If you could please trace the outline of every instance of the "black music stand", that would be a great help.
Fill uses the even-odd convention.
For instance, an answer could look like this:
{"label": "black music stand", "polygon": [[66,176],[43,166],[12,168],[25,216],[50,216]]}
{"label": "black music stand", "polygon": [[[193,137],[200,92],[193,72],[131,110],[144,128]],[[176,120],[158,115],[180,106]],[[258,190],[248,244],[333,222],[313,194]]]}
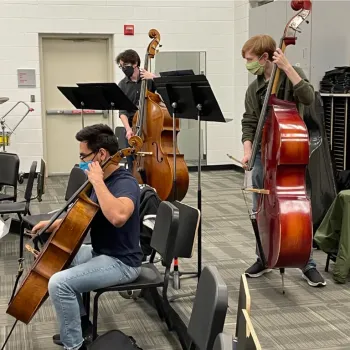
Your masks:
{"label": "black music stand", "polygon": [[[157,91],[162,97],[170,114],[174,119],[173,123],[174,129],[173,133],[174,137],[174,166],[176,166],[176,145],[175,122],[175,118],[197,120],[199,137],[198,144],[198,176],[197,205],[201,216],[198,229],[198,270],[197,275],[199,280],[202,268],[202,208],[201,179],[201,121],[226,122],[215,96],[205,75],[193,75],[179,76],[173,75],[153,79],[156,85]],[[176,175],[174,177],[174,187],[176,192]],[[176,167],[174,167],[174,175],[176,172]]]}
{"label": "black music stand", "polygon": [[180,76],[186,76],[191,75],[191,76],[195,75],[193,70],[175,70],[177,71],[173,71],[159,72],[160,77]]}
{"label": "black music stand", "polygon": [[103,95],[109,106],[108,110],[112,110],[112,129],[115,130],[114,123],[114,110],[126,110],[130,111],[138,109],[128,98],[124,93],[118,86],[116,83],[76,83],[80,87],[96,87],[101,89]]}
{"label": "black music stand", "polygon": [[84,110],[89,109],[108,110],[108,105],[103,96],[101,90],[97,88],[79,87],[58,87],[61,92],[76,108],[81,110],[82,129],[85,125],[84,120]]}

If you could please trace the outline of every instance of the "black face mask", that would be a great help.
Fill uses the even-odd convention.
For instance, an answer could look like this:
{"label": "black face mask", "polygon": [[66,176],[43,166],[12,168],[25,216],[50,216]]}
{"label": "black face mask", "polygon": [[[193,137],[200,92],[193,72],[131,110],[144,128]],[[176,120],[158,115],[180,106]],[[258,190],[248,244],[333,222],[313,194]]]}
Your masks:
{"label": "black face mask", "polygon": [[126,66],[122,68],[123,73],[129,78],[133,75],[134,71],[134,68],[131,66]]}

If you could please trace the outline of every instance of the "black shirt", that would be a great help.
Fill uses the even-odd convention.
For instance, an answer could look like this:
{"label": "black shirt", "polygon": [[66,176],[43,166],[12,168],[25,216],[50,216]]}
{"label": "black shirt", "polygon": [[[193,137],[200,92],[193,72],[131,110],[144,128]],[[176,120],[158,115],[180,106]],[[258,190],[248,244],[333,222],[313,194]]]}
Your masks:
{"label": "black shirt", "polygon": [[[137,267],[141,266],[143,255],[140,245],[140,220],[139,218],[140,192],[139,186],[135,178],[125,168],[121,167],[108,177],[105,183],[110,192],[116,197],[126,197],[132,200],[134,204],[134,212],[125,224],[121,227],[116,227],[109,222],[100,209],[92,222],[90,235],[93,250],[98,254],[103,254],[117,258],[127,265],[133,267]],[[90,198],[96,203],[98,203],[97,197],[93,189]]]}
{"label": "black shirt", "polygon": [[[135,106],[138,107],[139,99],[140,98],[141,86],[142,81],[140,78],[137,82],[133,81],[126,77],[124,77],[119,83],[118,85],[119,87]],[[129,110],[131,111],[124,110],[120,110],[119,113],[119,117],[123,114],[127,116],[129,121],[129,125],[131,126],[133,117],[136,113],[137,109],[133,110]],[[147,80],[147,89],[152,92],[155,92],[156,89],[153,80]]]}

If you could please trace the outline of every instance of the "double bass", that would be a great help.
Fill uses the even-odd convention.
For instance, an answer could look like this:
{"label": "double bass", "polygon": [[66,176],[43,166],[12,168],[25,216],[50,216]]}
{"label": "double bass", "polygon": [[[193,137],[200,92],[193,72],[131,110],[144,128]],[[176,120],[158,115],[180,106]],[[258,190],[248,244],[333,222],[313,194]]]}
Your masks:
{"label": "double bass", "polygon": [[[72,261],[83,242],[92,221],[100,208],[96,203],[90,200],[89,196],[92,186],[88,179],[67,202],[64,207],[55,214],[47,225],[38,234],[40,235],[47,230],[60,215],[69,208],[59,227],[54,231],[36,258],[31,268],[18,289],[16,294],[16,287],[20,277],[21,273],[18,274],[13,293],[6,312],[17,320],[16,321],[11,331],[12,331],[18,320],[26,324],[29,323],[44,302],[48,296],[48,282],[52,275],[69,267]],[[129,141],[134,146],[119,151],[108,159],[102,166],[105,179],[109,176],[124,157],[135,155],[141,149],[142,143],[141,138],[134,136]],[[30,246],[25,246],[29,251],[33,252]],[[4,348],[9,337],[10,333],[3,347]]]}
{"label": "double bass", "polygon": [[[261,258],[266,268],[280,268],[283,284],[283,273],[285,268],[303,268],[307,263],[311,254],[313,233],[312,226],[312,213],[310,201],[307,191],[306,176],[306,171],[309,161],[309,136],[307,128],[302,118],[299,114],[295,103],[278,99],[276,95],[281,70],[274,64],[258,124],[252,148],[252,155],[247,167],[252,170],[261,139],[261,156],[263,168],[264,184],[264,189],[268,194],[260,195],[257,213],[251,219],[256,236]],[[279,46],[283,53],[288,45],[295,45],[298,28],[306,19],[311,11],[311,4],[310,0],[304,1],[291,1],[291,7],[296,11],[300,11],[288,22]]]}
{"label": "double bass", "polygon": [[[177,134],[180,132],[179,121],[176,117],[174,122],[161,98],[158,94],[152,92],[147,89],[147,80],[142,80],[138,110],[134,115],[132,128],[135,135],[141,137],[143,144],[141,151],[134,161],[133,166],[133,174],[140,184],[146,184],[156,189],[157,193],[161,200],[180,201],[186,196],[189,184],[189,175],[187,166],[183,154],[180,154],[176,144]],[[160,42],[160,33],[154,29],[149,30],[149,36],[152,40],[148,46],[145,56],[144,65],[144,70],[149,70],[150,60],[155,56],[157,48]]]}

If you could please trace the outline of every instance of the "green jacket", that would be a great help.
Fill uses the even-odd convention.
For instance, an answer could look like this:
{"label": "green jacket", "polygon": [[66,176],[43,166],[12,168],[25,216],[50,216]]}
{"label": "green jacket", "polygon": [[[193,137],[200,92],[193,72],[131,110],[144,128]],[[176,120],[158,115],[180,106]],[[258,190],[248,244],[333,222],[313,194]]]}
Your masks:
{"label": "green jacket", "polygon": [[[253,142],[261,110],[259,102],[264,91],[265,84],[264,75],[259,75],[257,79],[250,84],[247,90],[245,98],[245,112],[242,119],[242,143],[248,140]],[[302,69],[298,67],[293,67],[303,80],[293,87],[291,82],[283,71],[281,72],[277,89],[277,96],[279,99],[296,102],[299,113],[303,118],[304,105],[311,105],[314,100],[314,88],[308,81]]]}
{"label": "green jacket", "polygon": [[346,283],[350,268],[350,215],[349,217],[350,209],[350,190],[344,190],[339,193],[326,214],[315,234],[314,239],[322,251],[326,253],[333,253],[337,256],[333,271],[333,279],[339,283]]}

